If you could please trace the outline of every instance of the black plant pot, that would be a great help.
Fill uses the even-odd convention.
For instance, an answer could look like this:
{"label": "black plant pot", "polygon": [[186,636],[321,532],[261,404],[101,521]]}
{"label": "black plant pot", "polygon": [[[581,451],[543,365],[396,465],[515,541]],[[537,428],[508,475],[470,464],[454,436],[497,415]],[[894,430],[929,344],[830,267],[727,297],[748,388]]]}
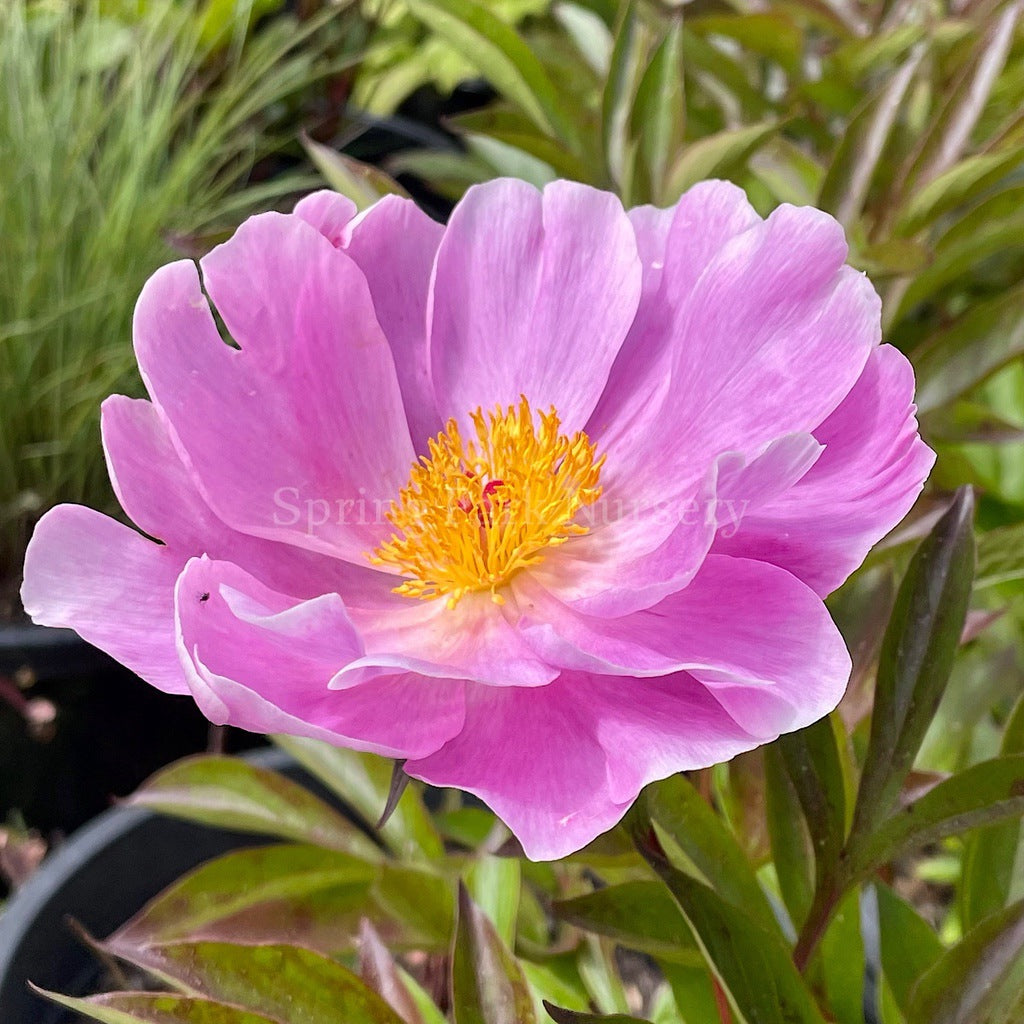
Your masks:
{"label": "black plant pot", "polygon": [[[0,702],[0,824],[14,811],[46,836],[70,833],[110,806],[112,797],[126,795],[156,769],[187,754],[202,752],[208,744],[209,725],[190,698],[162,694],[71,631],[25,624],[1,624],[0,629],[0,677],[8,698]],[[31,728],[15,704],[34,697],[51,702],[57,711],[52,726],[40,733]],[[22,695],[16,688],[15,680],[32,683]],[[240,733],[234,743],[245,741]]]}
{"label": "black plant pot", "polygon": [[[194,825],[138,809],[120,807],[108,810],[80,830],[48,859],[0,913],[0,1021],[4,1024],[66,1024],[78,1018],[38,997],[28,988],[29,981],[49,990],[72,995],[85,995],[96,991],[103,969],[69,927],[69,918],[79,922],[92,936],[105,937],[133,916],[146,902],[199,863],[231,850],[262,843],[259,837]],[[248,755],[252,762],[281,772],[329,798],[283,750],[267,749]]]}

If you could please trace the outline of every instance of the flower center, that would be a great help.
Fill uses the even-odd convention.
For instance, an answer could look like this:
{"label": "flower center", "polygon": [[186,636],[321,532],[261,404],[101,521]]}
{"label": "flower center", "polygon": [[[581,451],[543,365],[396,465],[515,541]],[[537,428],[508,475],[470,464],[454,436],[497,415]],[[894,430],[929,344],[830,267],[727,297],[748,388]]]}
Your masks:
{"label": "flower center", "polygon": [[428,443],[429,453],[412,467],[409,482],[386,516],[397,531],[369,556],[372,563],[396,567],[407,579],[393,592],[422,600],[445,596],[451,608],[468,592],[489,590],[495,603],[504,603],[497,589],[520,569],[541,562],[545,551],[587,531],[587,527],[573,521],[580,509],[595,502],[602,492],[597,482],[605,457],[596,458],[595,446],[582,430],[571,437],[560,433],[560,421],[554,409],[540,413],[537,425],[526,397],[519,404],[485,414],[479,407],[471,416],[475,436],[464,442],[454,418]]}

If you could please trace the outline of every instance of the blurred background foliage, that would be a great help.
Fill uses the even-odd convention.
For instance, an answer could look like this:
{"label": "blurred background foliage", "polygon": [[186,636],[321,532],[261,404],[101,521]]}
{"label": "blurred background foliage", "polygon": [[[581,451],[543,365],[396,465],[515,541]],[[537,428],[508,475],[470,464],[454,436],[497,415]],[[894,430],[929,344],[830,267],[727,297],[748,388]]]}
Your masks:
{"label": "blurred background foliage", "polygon": [[[885,336],[915,363],[922,431],[940,457],[921,503],[830,603],[856,661],[848,698],[824,725],[695,777],[652,788],[630,822],[635,849],[621,830],[559,866],[516,859],[501,828],[479,807],[446,802],[429,815],[411,787],[376,845],[289,789],[275,825],[262,810],[280,785],[218,759],[186,763],[151,781],[136,800],[172,813],[278,835],[294,844],[202,869],[108,941],[112,953],[173,983],[181,974],[167,956],[210,965],[199,988],[213,1001],[240,1001],[224,978],[252,978],[236,942],[276,941],[268,957],[348,1003],[353,1021],[483,1024],[545,1020],[542,998],[565,1008],[554,1019],[588,1024],[594,1011],[695,1024],[1020,1022],[1024,964],[1024,803],[1024,4],[1024,0],[556,0],[366,0],[339,4],[259,2],[104,3],[83,18],[62,5],[15,0],[0,12],[0,149],[0,401],[5,405],[1,504],[11,567],[33,518],[56,499],[107,503],[94,433],[98,400],[111,390],[135,390],[127,321],[142,279],[176,251],[197,252],[248,212],[324,181],[364,207],[386,192],[411,193],[439,217],[474,183],[507,173],[540,184],[564,176],[616,191],[626,204],[668,205],[698,179],[723,176],[739,184],[762,214],[783,202],[819,205],[845,224],[854,264],[868,272],[882,295]],[[387,798],[390,765],[289,740],[285,745],[369,824]],[[282,1020],[280,1007],[257,985],[246,1016],[207,1018],[182,1002],[162,1018],[110,998],[87,1009],[97,1020]],[[963,484],[975,489],[976,511],[951,501]],[[290,943],[343,959],[357,976]]]}

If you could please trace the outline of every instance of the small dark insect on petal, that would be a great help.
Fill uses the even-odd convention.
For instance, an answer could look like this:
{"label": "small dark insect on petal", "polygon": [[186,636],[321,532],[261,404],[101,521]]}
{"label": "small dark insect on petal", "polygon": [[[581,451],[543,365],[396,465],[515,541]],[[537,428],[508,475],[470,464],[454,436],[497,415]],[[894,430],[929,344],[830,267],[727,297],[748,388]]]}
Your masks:
{"label": "small dark insect on petal", "polygon": [[210,596],[210,592],[205,592],[200,595],[199,600],[200,603],[204,603],[209,600]]}

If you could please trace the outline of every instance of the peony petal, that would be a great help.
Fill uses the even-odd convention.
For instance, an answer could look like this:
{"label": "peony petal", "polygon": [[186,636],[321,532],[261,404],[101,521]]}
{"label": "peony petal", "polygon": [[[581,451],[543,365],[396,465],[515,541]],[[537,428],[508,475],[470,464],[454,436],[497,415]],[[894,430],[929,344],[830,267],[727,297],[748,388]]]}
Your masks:
{"label": "peony petal", "polygon": [[328,682],[340,667],[362,652],[362,643],[339,597],[331,594],[300,603],[265,587],[234,564],[194,558],[182,574],[175,592],[180,654],[195,700],[211,720],[257,732],[281,732],[305,736],[393,757],[421,757],[436,750],[462,727],[464,715],[463,683],[441,679],[427,679],[407,674],[384,677],[341,692],[328,690]]}
{"label": "peony petal", "polygon": [[641,679],[589,676],[585,687],[581,686],[576,698],[589,703],[596,721],[598,738],[607,756],[607,787],[610,801],[628,806],[646,785],[681,771],[695,770],[728,760],[763,743],[763,737],[745,730],[706,687],[685,672],[672,675]]}
{"label": "peony petal", "polygon": [[319,232],[336,248],[340,248],[347,236],[348,223],[357,215],[357,206],[349,198],[331,190],[324,189],[308,195],[297,203],[293,210],[293,215],[309,224]]}
{"label": "peony petal", "polygon": [[615,196],[570,182],[554,182],[541,193],[523,182],[504,179],[471,188],[455,210],[438,251],[433,288],[430,333],[432,377],[442,416],[464,420],[472,409],[512,405],[524,394],[536,411],[554,405],[568,434],[582,428],[598,401],[617,352],[635,316],[641,285],[641,271],[632,227]]}
{"label": "peony petal", "polygon": [[445,229],[419,209],[413,201],[396,196],[388,196],[371,206],[350,225],[344,250],[359,266],[367,280],[378,320],[391,346],[412,440],[419,454],[426,452],[426,440],[440,432],[443,427],[430,379],[427,338],[427,306],[434,259]]}
{"label": "peony petal", "polygon": [[101,421],[105,452],[113,486],[123,509],[144,532],[163,541],[179,557],[178,572],[190,558],[201,554],[242,565],[268,586],[301,597],[314,597],[326,591],[336,591],[347,601],[370,603],[386,599],[394,582],[392,576],[337,559],[328,558],[298,547],[239,533],[220,520],[210,509],[172,443],[167,425],[151,402],[114,395],[103,403]]}
{"label": "peony petal", "polygon": [[651,609],[616,619],[586,617],[568,608],[535,586],[520,584],[521,631],[545,659],[564,668],[614,675],[653,676],[686,671],[709,688],[741,728],[765,741],[814,722],[837,706],[849,679],[850,659],[841,636],[819,598],[808,587],[782,569],[753,560],[710,554],[689,585]]}
{"label": "peony petal", "polygon": [[465,726],[460,734],[431,756],[406,763],[405,772],[434,785],[459,787],[480,797],[509,825],[532,860],[556,859],[574,852],[617,823],[644,784],[680,770],[709,766],[757,745],[759,741],[742,730],[703,686],[684,674],[656,679],[615,678],[568,672],[548,686],[534,689],[469,687]]}
{"label": "peony petal", "polygon": [[381,672],[410,671],[433,677],[471,679],[487,685],[504,686],[541,686],[550,682],[558,673],[542,661],[508,621],[505,610],[492,601],[489,592],[466,594],[453,609],[442,599],[418,601],[395,595],[389,600],[367,608],[352,609],[351,614],[365,643],[366,653],[342,670],[330,684],[334,687],[346,687]]}
{"label": "peony petal", "polygon": [[[840,225],[819,210],[781,206],[762,224],[734,238],[715,259],[685,300],[678,326],[682,343],[675,347],[674,387],[665,406],[665,431],[686,441],[678,447],[691,462],[700,451],[713,455],[732,450],[749,452],[784,434],[810,431],[839,404],[853,386],[880,337],[880,302],[867,277],[843,265],[848,252]],[[666,272],[666,289],[677,287]]]}
{"label": "peony petal", "polygon": [[632,327],[614,362],[607,387],[586,428],[609,459],[604,475],[606,490],[613,493],[621,476],[627,487],[637,494],[633,471],[643,460],[645,446],[665,443],[657,427],[670,386],[671,368],[677,337],[678,312],[685,304],[705,269],[731,239],[761,222],[742,189],[728,182],[710,181],[693,186],[673,208],[640,207],[629,211],[643,269],[642,297]]}
{"label": "peony petal", "polygon": [[[271,277],[277,261],[300,260],[303,268],[280,267],[281,283],[260,280],[254,269],[248,282],[261,296],[253,305],[263,310],[267,327],[252,353],[222,343],[200,287],[195,265],[185,261],[163,267],[147,283],[136,310],[135,338],[140,367],[151,396],[173,428],[172,437],[216,516],[241,532],[293,544],[365,565],[365,554],[390,532],[379,512],[406,482],[413,455],[389,348],[374,319],[366,284],[355,265],[296,217],[270,219],[255,218],[239,229],[240,252],[215,250],[220,281],[259,238],[266,276]],[[285,335],[274,335],[286,320],[290,325]]]}
{"label": "peony petal", "polygon": [[98,512],[80,506],[61,505],[51,510],[39,521],[27,550],[22,591],[23,608],[37,624],[73,629],[85,640],[112,656],[158,689],[171,693],[189,692],[175,649],[173,589],[182,564],[174,553]]}
{"label": "peony petal", "polygon": [[628,805],[613,803],[608,795],[604,752],[598,741],[594,719],[585,694],[576,695],[571,678],[565,677],[547,687],[530,689],[471,686],[467,693],[465,725],[461,733],[429,757],[405,763],[406,773],[434,785],[457,787],[480,797],[509,825],[532,860],[556,859],[575,851],[620,821]]}
{"label": "peony petal", "polygon": [[813,434],[825,447],[823,455],[800,482],[748,516],[735,536],[721,531],[715,543],[715,551],[767,560],[792,572],[823,597],[839,586],[863,560],[870,548],[905,516],[918,496],[934,460],[934,454],[919,437],[912,403],[914,383],[911,365],[899,351],[887,345],[874,350],[857,384],[836,411]]}

